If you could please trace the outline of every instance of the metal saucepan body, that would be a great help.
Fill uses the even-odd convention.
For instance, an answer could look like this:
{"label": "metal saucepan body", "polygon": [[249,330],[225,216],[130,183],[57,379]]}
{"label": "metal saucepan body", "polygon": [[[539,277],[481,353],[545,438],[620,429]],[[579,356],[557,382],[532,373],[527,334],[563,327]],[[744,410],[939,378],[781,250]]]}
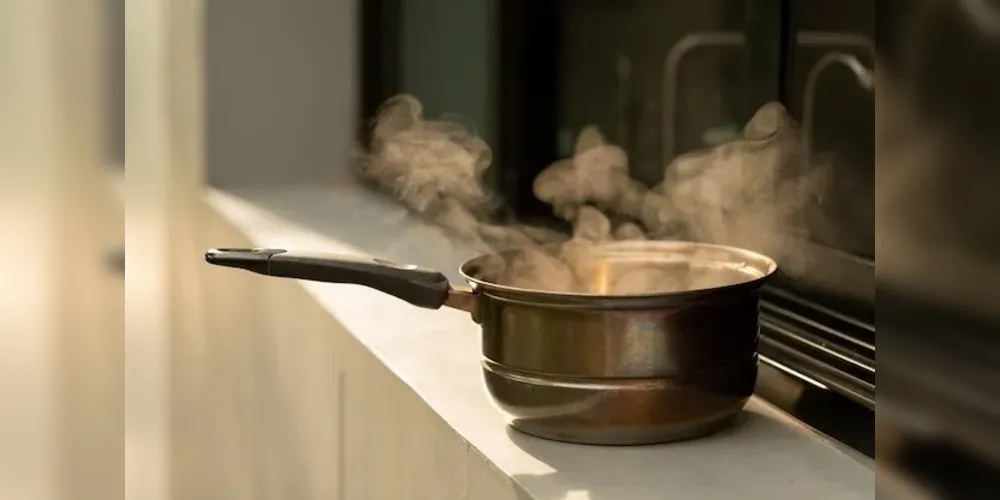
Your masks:
{"label": "metal saucepan body", "polygon": [[[583,292],[554,292],[501,285],[491,270],[515,257],[514,251],[477,257],[461,266],[470,288],[453,288],[441,273],[413,266],[399,265],[375,259],[296,253],[279,250],[212,250],[205,256],[211,264],[241,268],[267,275],[327,282],[360,284],[388,293],[418,306],[430,308],[453,307],[468,311],[482,328],[483,371],[487,389],[514,428],[539,437],[575,443],[617,445],[662,443],[701,436],[719,430],[734,419],[752,395],[756,379],[760,287],[778,268],[772,259],[738,248],[682,242],[617,242],[593,245],[591,262],[582,276]],[[655,287],[641,293],[620,286],[623,280],[688,277],[708,268],[716,278],[700,279],[702,288],[664,292]]]}

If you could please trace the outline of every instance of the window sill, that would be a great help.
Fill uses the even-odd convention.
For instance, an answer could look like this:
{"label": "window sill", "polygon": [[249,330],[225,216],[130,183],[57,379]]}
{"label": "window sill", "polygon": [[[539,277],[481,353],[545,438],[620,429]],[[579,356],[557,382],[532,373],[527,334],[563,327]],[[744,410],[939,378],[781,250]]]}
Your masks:
{"label": "window sill", "polygon": [[[568,498],[585,491],[580,498],[660,499],[667,491],[680,498],[803,498],[816,495],[833,498],[871,498],[876,483],[873,463],[849,454],[813,433],[810,429],[756,397],[747,407],[745,422],[736,429],[705,439],[663,446],[635,447],[583,447],[539,440],[511,433],[481,385],[479,330],[462,312],[421,310],[371,290],[303,282],[302,286],[393,374],[404,383],[463,440],[524,491],[524,498]],[[458,281],[457,268],[473,251],[449,240],[440,230],[414,218],[392,202],[350,185],[327,187],[224,192],[209,190],[205,201],[259,247],[279,247],[341,253],[366,253],[392,260],[440,269],[452,279]]]}

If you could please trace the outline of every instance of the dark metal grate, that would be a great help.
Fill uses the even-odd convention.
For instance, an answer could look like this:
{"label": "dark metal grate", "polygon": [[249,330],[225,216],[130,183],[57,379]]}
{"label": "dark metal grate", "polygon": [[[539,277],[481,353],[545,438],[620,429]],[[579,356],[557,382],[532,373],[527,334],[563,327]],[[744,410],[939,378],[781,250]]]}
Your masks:
{"label": "dark metal grate", "polygon": [[847,397],[870,408],[875,408],[875,327],[812,302],[804,298],[776,289],[766,289],[763,293],[761,309],[761,333],[760,352],[766,362]]}

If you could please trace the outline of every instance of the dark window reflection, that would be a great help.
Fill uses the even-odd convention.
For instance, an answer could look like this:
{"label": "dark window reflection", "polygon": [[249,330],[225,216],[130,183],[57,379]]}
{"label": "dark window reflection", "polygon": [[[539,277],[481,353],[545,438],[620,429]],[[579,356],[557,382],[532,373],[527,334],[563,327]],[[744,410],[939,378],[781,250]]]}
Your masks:
{"label": "dark window reflection", "polygon": [[[587,125],[597,125],[609,140],[627,149],[633,177],[651,186],[661,183],[669,163],[679,155],[723,144],[736,138],[756,111],[767,102],[781,100],[798,122],[808,129],[813,162],[832,166],[832,178],[823,199],[810,212],[810,239],[832,250],[826,253],[841,258],[843,252],[870,259],[874,256],[874,96],[870,83],[859,77],[874,67],[875,1],[812,2],[793,0],[552,0],[477,0],[464,21],[491,32],[484,47],[483,37],[468,37],[470,46],[450,49],[399,42],[396,89],[416,92],[435,113],[446,111],[468,117],[488,136],[495,153],[494,173],[497,188],[522,220],[552,218],[552,209],[533,198],[532,181],[551,161],[571,155],[577,134]],[[442,6],[455,0],[436,0],[430,4],[378,11],[398,16],[399,40],[407,40],[406,33],[432,33],[436,26],[451,32],[453,19]],[[474,54],[493,59],[489,64],[447,64]],[[372,31],[372,39],[388,40],[392,37]],[[847,265],[871,264],[863,258]],[[803,253],[812,246],[805,241]]]}
{"label": "dark window reflection", "polygon": [[858,72],[873,72],[875,44],[875,2],[863,0],[850,0],[837,2],[799,2],[793,12],[792,58],[786,102],[792,112],[803,124],[815,164],[832,165],[832,180],[812,224],[813,238],[826,245],[874,258],[874,214],[875,192],[874,149],[874,91],[863,84]]}
{"label": "dark window reflection", "polygon": [[559,155],[570,155],[571,137],[585,125],[597,124],[610,140],[623,146],[629,153],[634,177],[651,185],[662,181],[664,168],[674,156],[725,140],[738,130],[748,116],[740,107],[740,98],[746,82],[744,75],[745,45],[743,38],[745,6],[743,1],[707,0],[698,2],[650,0],[611,2],[596,0],[560,1],[559,34]]}

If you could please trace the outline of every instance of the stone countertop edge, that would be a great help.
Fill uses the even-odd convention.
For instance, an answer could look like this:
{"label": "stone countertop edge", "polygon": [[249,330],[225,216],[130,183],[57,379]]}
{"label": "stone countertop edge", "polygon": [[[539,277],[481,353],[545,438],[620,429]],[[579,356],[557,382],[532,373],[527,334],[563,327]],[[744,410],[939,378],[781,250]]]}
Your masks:
{"label": "stone countertop edge", "polygon": [[[871,499],[875,493],[875,469],[872,460],[846,452],[757,397],[750,402],[741,425],[712,437],[667,445],[631,447],[598,447],[549,442],[510,431],[483,387],[480,369],[481,354],[478,327],[463,313],[454,310],[426,311],[374,291],[358,287],[299,282],[337,320],[462,437],[534,499],[574,498],[648,500],[667,498],[800,499],[804,498]],[[365,253],[365,235],[389,235],[397,252],[377,250],[381,257],[400,260],[400,251],[416,247],[415,255],[435,255],[437,262],[450,261],[453,269],[469,254],[426,225],[386,208],[384,201],[356,189],[338,192],[335,188],[305,188],[278,190],[259,190],[253,193],[206,190],[205,202],[247,236],[254,246],[353,254]],[[336,238],[297,217],[290,221],[287,211],[273,209],[298,199],[298,211],[314,206],[311,214],[339,227]],[[330,220],[330,211],[341,204],[339,213],[345,216]],[[586,493],[582,496],[569,496],[570,492]]]}

